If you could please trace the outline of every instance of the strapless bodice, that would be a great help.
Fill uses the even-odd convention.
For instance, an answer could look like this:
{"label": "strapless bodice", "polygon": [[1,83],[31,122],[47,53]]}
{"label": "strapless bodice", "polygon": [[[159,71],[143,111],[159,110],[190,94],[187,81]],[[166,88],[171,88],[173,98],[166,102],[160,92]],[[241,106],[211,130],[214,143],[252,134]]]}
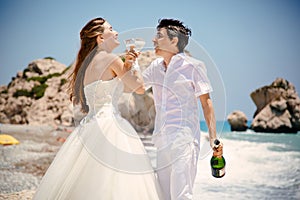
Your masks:
{"label": "strapless bodice", "polygon": [[107,107],[112,107],[116,113],[117,111],[118,113],[118,101],[121,96],[123,92],[124,87],[122,81],[118,78],[114,78],[114,79],[106,81],[102,81],[102,80],[95,81],[85,86],[84,89],[86,100],[89,107],[89,111],[88,115],[91,116],[99,112],[102,108]]}

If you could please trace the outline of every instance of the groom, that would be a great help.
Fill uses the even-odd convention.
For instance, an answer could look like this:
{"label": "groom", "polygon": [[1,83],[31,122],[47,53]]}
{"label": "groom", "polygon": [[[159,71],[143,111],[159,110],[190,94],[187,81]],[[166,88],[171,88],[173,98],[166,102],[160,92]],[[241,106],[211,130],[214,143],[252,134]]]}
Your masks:
{"label": "groom", "polygon": [[156,112],[155,127],[153,134],[153,142],[157,149],[157,170],[158,178],[162,188],[163,194],[166,200],[192,199],[193,191],[193,186],[196,174],[200,140],[200,131],[198,101],[200,99],[205,119],[209,129],[209,135],[211,146],[216,138],[216,128],[213,104],[209,94],[212,90],[210,83],[206,74],[206,70],[203,62],[197,60],[187,56],[183,52],[191,35],[191,30],[184,25],[180,21],[172,19],[161,19],[157,27],[157,34],[153,40],[155,48],[156,55],[162,57],[154,60],[148,68],[143,73],[144,82],[147,88],[152,87],[154,98]]}

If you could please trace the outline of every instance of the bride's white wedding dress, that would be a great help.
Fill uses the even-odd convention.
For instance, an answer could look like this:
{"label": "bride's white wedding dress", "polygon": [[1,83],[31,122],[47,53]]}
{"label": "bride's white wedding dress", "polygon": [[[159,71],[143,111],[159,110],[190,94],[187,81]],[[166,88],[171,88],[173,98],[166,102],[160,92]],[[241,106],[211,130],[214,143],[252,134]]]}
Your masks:
{"label": "bride's white wedding dress", "polygon": [[159,185],[156,178],[148,156],[141,141],[132,126],[124,119],[119,114],[117,103],[123,91],[123,84],[117,77],[109,81],[103,81],[99,80],[85,86],[84,88],[85,94],[89,108],[89,113],[74,130],[63,145],[43,178],[34,198],[38,200],[50,199],[83,200],[152,200],[161,199]]}

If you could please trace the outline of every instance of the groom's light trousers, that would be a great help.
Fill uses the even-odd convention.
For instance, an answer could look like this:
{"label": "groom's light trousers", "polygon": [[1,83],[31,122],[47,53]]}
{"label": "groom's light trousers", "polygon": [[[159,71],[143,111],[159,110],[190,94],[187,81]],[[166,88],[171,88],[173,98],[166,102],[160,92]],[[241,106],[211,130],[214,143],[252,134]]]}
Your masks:
{"label": "groom's light trousers", "polygon": [[196,175],[197,169],[197,164],[199,152],[199,144],[192,142],[187,144],[186,144],[175,147],[171,145],[162,149],[158,149],[157,154],[157,171],[158,177],[162,190],[164,196],[164,200],[188,200],[192,199],[193,193],[193,187]]}

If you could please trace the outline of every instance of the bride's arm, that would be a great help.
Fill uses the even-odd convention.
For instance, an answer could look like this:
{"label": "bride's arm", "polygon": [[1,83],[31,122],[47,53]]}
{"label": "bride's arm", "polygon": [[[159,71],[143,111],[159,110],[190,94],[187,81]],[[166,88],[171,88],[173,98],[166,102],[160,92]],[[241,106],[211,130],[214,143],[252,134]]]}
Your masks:
{"label": "bride's arm", "polygon": [[113,63],[111,64],[111,68],[116,75],[123,81],[125,88],[125,92],[134,92],[138,94],[144,94],[145,90],[145,89],[142,77],[140,73],[136,70],[131,70],[132,64],[134,59],[130,58],[130,56],[127,56],[125,62],[124,62],[120,59],[115,59]]}
{"label": "bride's arm", "polygon": [[[138,77],[138,79],[142,81],[145,87],[145,83],[142,75],[141,72],[140,68],[137,61],[136,60],[130,70],[130,74],[131,72],[134,76]],[[126,86],[128,85],[124,85],[124,91],[125,93],[129,93],[133,91],[131,89]]]}

